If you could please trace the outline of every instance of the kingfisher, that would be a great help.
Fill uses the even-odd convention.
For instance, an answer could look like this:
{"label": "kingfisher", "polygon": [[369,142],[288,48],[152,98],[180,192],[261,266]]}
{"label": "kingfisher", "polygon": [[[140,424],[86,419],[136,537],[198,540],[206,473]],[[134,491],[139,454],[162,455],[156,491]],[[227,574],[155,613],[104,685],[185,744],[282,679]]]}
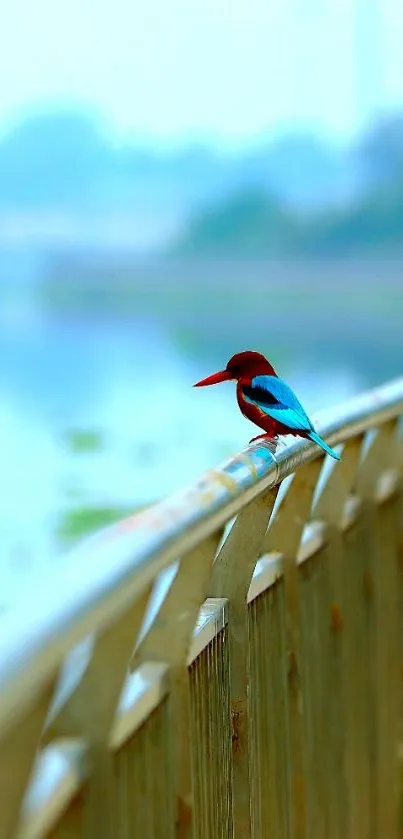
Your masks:
{"label": "kingfisher", "polygon": [[328,445],[316,431],[311,421],[292,389],[277,374],[270,362],[261,353],[253,351],[245,351],[233,355],[224,369],[194,384],[194,388],[214,385],[231,379],[237,382],[236,392],[238,405],[243,415],[265,432],[253,438],[250,442],[263,438],[274,440],[280,435],[295,435],[312,440],[328,454],[337,460],[341,459],[338,453]]}

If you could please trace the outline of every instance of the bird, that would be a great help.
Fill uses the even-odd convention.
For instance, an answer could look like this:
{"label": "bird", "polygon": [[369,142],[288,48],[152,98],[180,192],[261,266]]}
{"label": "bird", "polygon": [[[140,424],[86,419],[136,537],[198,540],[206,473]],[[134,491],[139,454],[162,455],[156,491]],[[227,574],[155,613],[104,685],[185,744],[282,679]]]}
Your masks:
{"label": "bird", "polygon": [[318,445],[328,454],[337,460],[341,459],[338,453],[328,445],[316,431],[313,424],[295,394],[283,379],[279,377],[272,365],[261,353],[253,351],[243,351],[232,356],[223,370],[213,374],[195,383],[193,387],[201,387],[213,385],[229,380],[237,381],[236,393],[238,405],[243,415],[265,432],[251,439],[250,443],[262,438],[270,440],[276,439],[280,435],[293,435],[309,439]]}

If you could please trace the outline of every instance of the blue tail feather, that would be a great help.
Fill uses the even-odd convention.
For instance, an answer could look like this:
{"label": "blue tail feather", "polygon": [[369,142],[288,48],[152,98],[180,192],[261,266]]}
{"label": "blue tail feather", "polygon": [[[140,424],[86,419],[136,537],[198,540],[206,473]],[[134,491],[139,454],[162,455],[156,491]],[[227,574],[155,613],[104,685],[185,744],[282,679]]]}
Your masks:
{"label": "blue tail feather", "polygon": [[329,447],[319,434],[312,430],[309,434],[310,439],[318,445],[327,453],[332,457],[339,461],[341,460],[340,455],[335,452],[331,447]]}

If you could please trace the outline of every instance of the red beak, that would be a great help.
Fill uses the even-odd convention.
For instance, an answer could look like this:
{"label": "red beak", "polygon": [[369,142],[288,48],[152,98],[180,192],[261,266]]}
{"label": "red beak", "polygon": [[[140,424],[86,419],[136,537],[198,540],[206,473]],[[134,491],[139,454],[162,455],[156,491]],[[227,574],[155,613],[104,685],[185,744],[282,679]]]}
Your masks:
{"label": "red beak", "polygon": [[226,370],[224,370],[211,375],[208,377],[194,384],[194,387],[199,387],[213,385],[225,381],[230,380],[234,377]]}

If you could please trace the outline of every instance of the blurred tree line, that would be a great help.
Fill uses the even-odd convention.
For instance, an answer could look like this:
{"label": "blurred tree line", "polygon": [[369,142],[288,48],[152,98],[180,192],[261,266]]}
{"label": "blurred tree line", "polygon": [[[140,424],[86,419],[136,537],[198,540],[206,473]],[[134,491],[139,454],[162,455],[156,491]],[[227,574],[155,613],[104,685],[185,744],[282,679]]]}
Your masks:
{"label": "blurred tree line", "polygon": [[360,140],[353,152],[359,186],[348,199],[328,204],[307,212],[286,203],[278,194],[269,194],[258,188],[240,191],[236,195],[213,207],[194,219],[186,232],[182,245],[187,252],[204,251],[222,253],[228,251],[246,254],[258,251],[277,254],[290,253],[308,256],[369,251],[382,249],[399,250],[403,247],[403,115],[396,115],[377,124]]}
{"label": "blurred tree line", "polygon": [[0,137],[0,213],[28,210],[32,212],[128,214],[141,211],[146,206],[155,213],[180,210],[185,221],[184,232],[173,248],[181,253],[247,254],[256,253],[313,255],[386,248],[401,248],[403,241],[403,114],[393,114],[377,122],[349,148],[337,148],[313,136],[296,134],[272,139],[255,148],[232,154],[223,149],[183,145],[173,149],[114,141],[99,118],[93,114],[72,109],[58,112],[34,113],[13,126]]}

